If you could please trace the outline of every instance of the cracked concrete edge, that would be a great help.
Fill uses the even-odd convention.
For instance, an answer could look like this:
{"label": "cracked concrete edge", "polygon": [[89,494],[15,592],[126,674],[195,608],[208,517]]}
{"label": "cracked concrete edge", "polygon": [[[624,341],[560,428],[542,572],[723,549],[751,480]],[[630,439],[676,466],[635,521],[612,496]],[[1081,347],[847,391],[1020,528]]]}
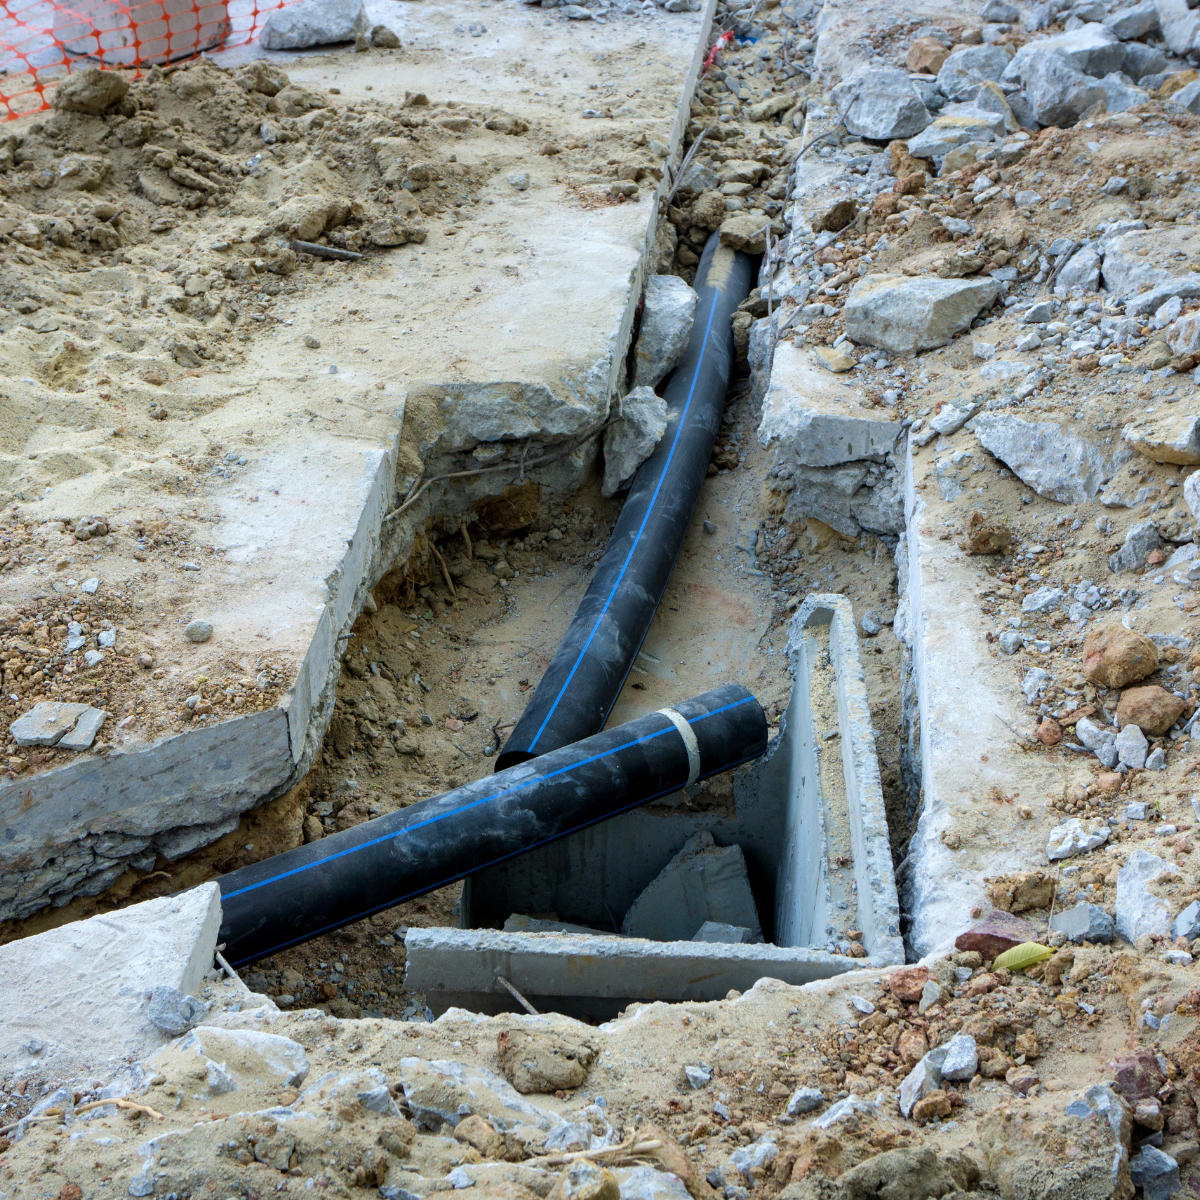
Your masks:
{"label": "cracked concrete edge", "polygon": [[[148,869],[158,852],[153,840],[187,833],[190,852],[228,833],[228,820],[280,796],[304,777],[315,758],[332,717],[342,649],[371,589],[396,562],[406,557],[426,519],[449,506],[458,511],[445,486],[387,530],[383,523],[397,489],[396,471],[404,408],[400,409],[389,446],[362,450],[367,465],[356,527],[345,555],[326,579],[329,595],[291,688],[272,710],[171,736],[135,750],[85,758],[31,777],[0,784],[0,920],[23,918],[47,906],[105,890],[131,865]],[[605,355],[583,371],[577,381],[585,392],[600,386],[606,392],[595,435],[563,459],[530,474],[566,489],[590,468],[611,397],[619,386],[646,275],[653,270],[660,205],[670,186],[668,174],[660,182],[628,288],[626,303]],[[717,1],[707,0],[695,49],[672,126],[669,163],[677,165]],[[64,845],[62,804],[76,823],[74,855]],[[463,510],[489,492],[487,478],[464,496]],[[163,804],[178,810],[178,820],[162,829]],[[29,813],[43,809],[47,819],[30,831]]]}
{"label": "cracked concrete edge", "polygon": [[829,648],[835,677],[843,772],[849,809],[860,924],[872,964],[893,965],[904,961],[904,949],[900,931],[900,911],[868,695],[860,658],[852,605],[843,594],[809,594],[790,623],[787,650],[790,660],[795,663],[805,630],[820,623],[830,625]]}

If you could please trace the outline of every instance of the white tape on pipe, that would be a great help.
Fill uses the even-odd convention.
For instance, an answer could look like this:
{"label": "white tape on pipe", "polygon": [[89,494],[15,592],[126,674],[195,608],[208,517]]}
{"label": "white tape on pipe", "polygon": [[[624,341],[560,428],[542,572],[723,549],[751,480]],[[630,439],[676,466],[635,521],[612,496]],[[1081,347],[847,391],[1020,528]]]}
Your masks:
{"label": "white tape on pipe", "polygon": [[689,763],[689,775],[686,786],[695,782],[698,778],[700,771],[700,753],[696,735],[685,718],[675,710],[671,708],[665,708],[657,711],[669,719],[675,726],[684,742],[687,751]]}

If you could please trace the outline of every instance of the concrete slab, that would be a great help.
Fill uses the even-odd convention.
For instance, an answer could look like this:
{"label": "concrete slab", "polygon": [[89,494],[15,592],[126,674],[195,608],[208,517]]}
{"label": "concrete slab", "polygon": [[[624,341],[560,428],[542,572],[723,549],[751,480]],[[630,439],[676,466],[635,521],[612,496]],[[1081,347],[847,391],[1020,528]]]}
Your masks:
{"label": "concrete slab", "polygon": [[0,1024],[0,1073],[13,1080],[34,1074],[64,1081],[109,1075],[165,1045],[171,1039],[149,1022],[147,1011],[152,990],[164,984],[186,994],[196,990],[213,963],[221,912],[218,886],[214,883],[95,917],[0,947],[0,984],[4,997],[4,1017]]}
{"label": "concrete slab", "polygon": [[[151,573],[122,539],[99,539],[98,588],[127,607],[129,630],[164,669],[136,677],[147,707],[115,712],[114,752],[0,781],[0,825],[13,834],[0,843],[0,919],[24,916],[57,899],[101,890],[123,871],[173,844],[204,845],[235,815],[284,791],[307,769],[325,731],[344,638],[371,585],[398,559],[406,559],[431,514],[452,515],[526,477],[550,489],[576,486],[595,454],[594,438],[624,382],[626,353],[645,274],[652,269],[659,190],[649,178],[633,203],[583,205],[576,181],[517,139],[479,129],[462,133],[455,151],[459,164],[486,162],[492,180],[480,188],[487,220],[458,239],[452,221],[433,221],[425,244],[396,250],[383,270],[338,276],[320,295],[303,294],[295,325],[320,325],[321,354],[300,359],[292,320],[260,329],[252,365],[180,378],[172,389],[177,420],[147,426],[160,443],[138,471],[153,473],[163,523],[203,524],[204,562],[185,575],[178,559]],[[603,120],[604,139],[652,139],[675,162],[712,8],[583,28],[522,5],[488,12],[488,37],[461,41],[455,31],[467,14],[459,0],[386,14],[406,45],[397,61],[343,52],[335,57],[342,104],[403,100],[407,92],[504,108],[530,125],[587,142],[602,130],[590,113],[614,72],[627,66],[645,85]],[[124,521],[128,465],[109,466],[92,457],[83,472],[23,494],[22,517],[35,524],[65,511],[104,512],[116,528]],[[217,654],[266,679],[266,708],[246,716],[217,711],[189,727],[177,721],[181,697]],[[0,597],[23,611],[71,596],[73,580],[49,583],[34,563],[5,574]],[[233,443],[246,460],[238,472],[182,479],[175,462]],[[333,56],[275,54],[298,86],[329,84]],[[482,442],[508,451],[500,469],[451,484],[437,477],[480,465],[471,452]],[[212,622],[213,640],[194,647],[181,632],[195,616]],[[401,517],[391,516],[418,477],[434,482]],[[56,403],[56,392],[28,379],[32,408]],[[93,670],[119,687],[121,659],[111,654]],[[507,159],[531,176],[526,191],[504,182]],[[138,287],[135,270],[113,270],[116,292]],[[52,421],[38,427],[34,438],[58,437]],[[266,189],[291,187],[285,171]]]}

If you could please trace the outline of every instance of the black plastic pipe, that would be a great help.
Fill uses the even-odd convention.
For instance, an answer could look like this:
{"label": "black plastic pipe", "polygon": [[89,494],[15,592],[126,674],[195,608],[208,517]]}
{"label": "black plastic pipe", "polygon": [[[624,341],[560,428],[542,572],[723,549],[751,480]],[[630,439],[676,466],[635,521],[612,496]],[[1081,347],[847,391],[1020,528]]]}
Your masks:
{"label": "black plastic pipe", "polygon": [[498,771],[589,737],[604,727],[656,612],[691,521],[711,456],[723,409],[733,358],[731,316],[749,291],[753,259],[721,245],[713,233],[705,247],[696,275],[697,306],[689,343],[665,390],[668,412],[666,431],[655,450],[638,470],[610,540],[589,587],[544,676],[496,761]]}
{"label": "black plastic pipe", "polygon": [[231,965],[243,964],[320,935],[427,892],[760,756],[768,746],[765,713],[751,692],[731,683],[669,709],[664,709],[483,779],[221,877],[224,953]]}

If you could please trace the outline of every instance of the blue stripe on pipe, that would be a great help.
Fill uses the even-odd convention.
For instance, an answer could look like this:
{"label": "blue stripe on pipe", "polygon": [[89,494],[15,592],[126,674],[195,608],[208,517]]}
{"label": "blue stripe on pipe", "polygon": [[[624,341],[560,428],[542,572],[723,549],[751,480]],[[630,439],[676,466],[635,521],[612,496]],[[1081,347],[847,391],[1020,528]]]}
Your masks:
{"label": "blue stripe on pipe", "polygon": [[[465,874],[459,874],[448,877],[437,883],[361,911],[352,918],[342,919],[316,930],[277,944],[269,950],[257,953],[251,958],[231,960],[231,965],[236,966],[268,956],[379,912],[396,906],[416,897],[458,881]],[[552,841],[579,831],[611,816],[616,816],[678,790],[674,786],[636,802],[595,821],[584,823],[562,833],[489,861],[474,870],[482,870],[523,854]],[[725,766],[721,770],[729,770],[753,760],[754,755]],[[706,774],[701,779],[710,778]]]}
{"label": "blue stripe on pipe", "polygon": [[685,404],[682,410],[671,448],[649,505],[644,516],[628,555],[587,639],[558,694],[529,746],[529,751],[532,752],[582,662],[623,579],[656,503],[683,429],[707,346],[716,305],[721,289],[716,287],[714,293],[700,352]]}
{"label": "blue stripe on pipe", "polygon": [[[228,900],[355,853],[427,827],[532,786],[637,745],[645,743],[669,732],[679,732],[664,716],[665,728],[592,757],[577,761],[454,809],[395,832],[384,835],[345,849],[226,894],[222,898]],[[694,724],[749,702],[755,697],[749,696],[696,718],[688,724]],[[677,786],[667,790],[678,790]],[[647,803],[639,799],[638,804]]]}

